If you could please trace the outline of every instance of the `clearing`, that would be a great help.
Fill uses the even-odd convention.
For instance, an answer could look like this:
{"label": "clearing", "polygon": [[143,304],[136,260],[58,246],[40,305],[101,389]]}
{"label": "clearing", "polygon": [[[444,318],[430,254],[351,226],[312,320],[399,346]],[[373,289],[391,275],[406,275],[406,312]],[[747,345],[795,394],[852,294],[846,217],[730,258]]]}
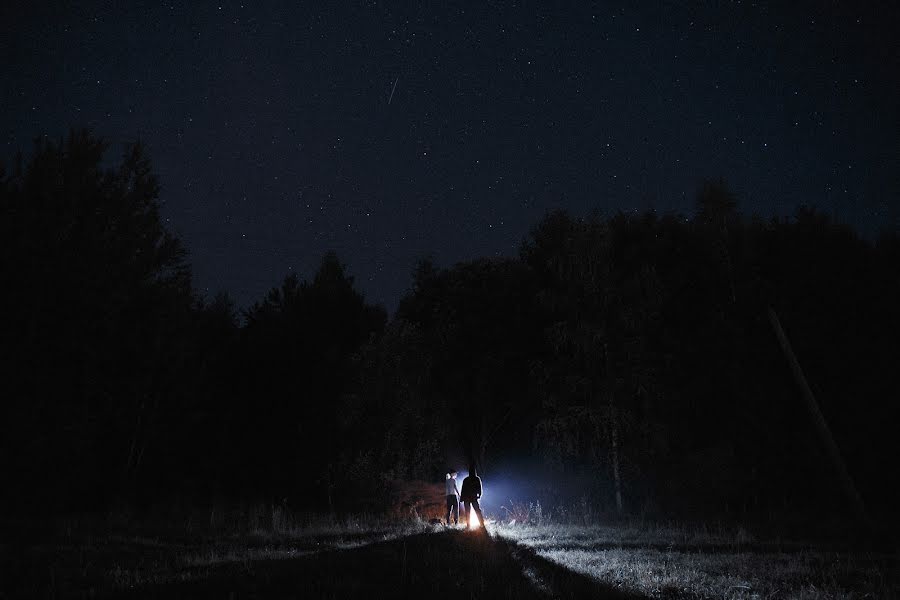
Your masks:
{"label": "clearing", "polygon": [[340,598],[344,597],[507,598],[764,598],[900,598],[897,554],[788,542],[759,542],[742,531],[723,533],[669,527],[545,525],[493,525],[489,534],[414,522],[394,524],[350,520],[342,523],[231,533],[212,532],[153,535],[137,531],[78,533],[78,527],[37,540],[21,534],[0,546],[0,597],[267,597]]}

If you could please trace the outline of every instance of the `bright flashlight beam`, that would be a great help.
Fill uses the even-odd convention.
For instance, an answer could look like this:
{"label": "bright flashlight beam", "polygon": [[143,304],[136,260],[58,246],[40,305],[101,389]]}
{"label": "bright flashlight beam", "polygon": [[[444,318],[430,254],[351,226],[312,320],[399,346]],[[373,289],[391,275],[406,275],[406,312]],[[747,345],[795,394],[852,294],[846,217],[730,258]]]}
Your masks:
{"label": "bright flashlight beam", "polygon": [[477,514],[474,509],[470,507],[468,517],[468,525],[470,529],[478,528],[480,525]]}

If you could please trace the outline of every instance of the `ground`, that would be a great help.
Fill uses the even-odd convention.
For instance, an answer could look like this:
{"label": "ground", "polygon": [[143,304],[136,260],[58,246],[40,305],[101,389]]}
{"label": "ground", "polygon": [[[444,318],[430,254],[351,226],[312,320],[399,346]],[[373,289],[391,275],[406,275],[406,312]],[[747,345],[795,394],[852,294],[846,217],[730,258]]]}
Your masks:
{"label": "ground", "polygon": [[760,542],[743,531],[719,533],[686,528],[649,526],[492,525],[489,533],[410,522],[395,524],[351,522],[285,527],[234,534],[209,535],[209,531],[150,537],[132,531],[122,536],[101,531],[91,535],[69,530],[59,539],[45,538],[32,544],[20,536],[1,546],[0,597],[180,597],[253,598],[274,597],[333,598],[355,597],[488,598],[847,598],[899,598],[897,554],[783,542]]}
{"label": "ground", "polygon": [[805,542],[778,540],[760,540],[740,528],[713,530],[695,527],[546,525],[527,527],[499,527],[499,533],[520,547],[528,548],[535,556],[614,587],[652,598],[717,598],[740,599],[777,598],[811,599],[900,598],[900,562],[889,546],[878,549],[870,543]]}

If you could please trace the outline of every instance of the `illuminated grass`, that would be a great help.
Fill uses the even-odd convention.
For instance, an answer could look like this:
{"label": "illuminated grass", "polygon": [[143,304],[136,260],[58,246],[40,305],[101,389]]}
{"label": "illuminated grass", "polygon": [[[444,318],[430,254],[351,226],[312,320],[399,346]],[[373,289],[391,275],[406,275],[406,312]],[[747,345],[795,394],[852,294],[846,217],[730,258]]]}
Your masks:
{"label": "illuminated grass", "polygon": [[755,541],[744,532],[700,531],[677,527],[659,528],[552,526],[497,527],[497,534],[533,551],[537,556],[616,588],[656,598],[725,598],[729,599],[774,598],[809,598],[838,599],[865,598],[896,598],[900,589],[897,585],[898,566],[895,556],[818,550],[798,543],[764,543]]}

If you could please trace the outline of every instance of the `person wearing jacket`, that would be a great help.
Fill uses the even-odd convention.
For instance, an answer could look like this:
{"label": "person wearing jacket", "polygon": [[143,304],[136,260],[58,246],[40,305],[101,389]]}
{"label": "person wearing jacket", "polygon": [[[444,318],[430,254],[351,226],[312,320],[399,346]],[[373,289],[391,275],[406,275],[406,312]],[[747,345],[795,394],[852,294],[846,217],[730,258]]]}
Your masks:
{"label": "person wearing jacket", "polygon": [[482,495],[483,490],[481,480],[478,476],[474,464],[469,467],[469,475],[463,480],[460,498],[463,504],[463,512],[465,515],[467,526],[471,526],[471,510],[475,510],[481,527],[485,529],[485,524],[479,501]]}

